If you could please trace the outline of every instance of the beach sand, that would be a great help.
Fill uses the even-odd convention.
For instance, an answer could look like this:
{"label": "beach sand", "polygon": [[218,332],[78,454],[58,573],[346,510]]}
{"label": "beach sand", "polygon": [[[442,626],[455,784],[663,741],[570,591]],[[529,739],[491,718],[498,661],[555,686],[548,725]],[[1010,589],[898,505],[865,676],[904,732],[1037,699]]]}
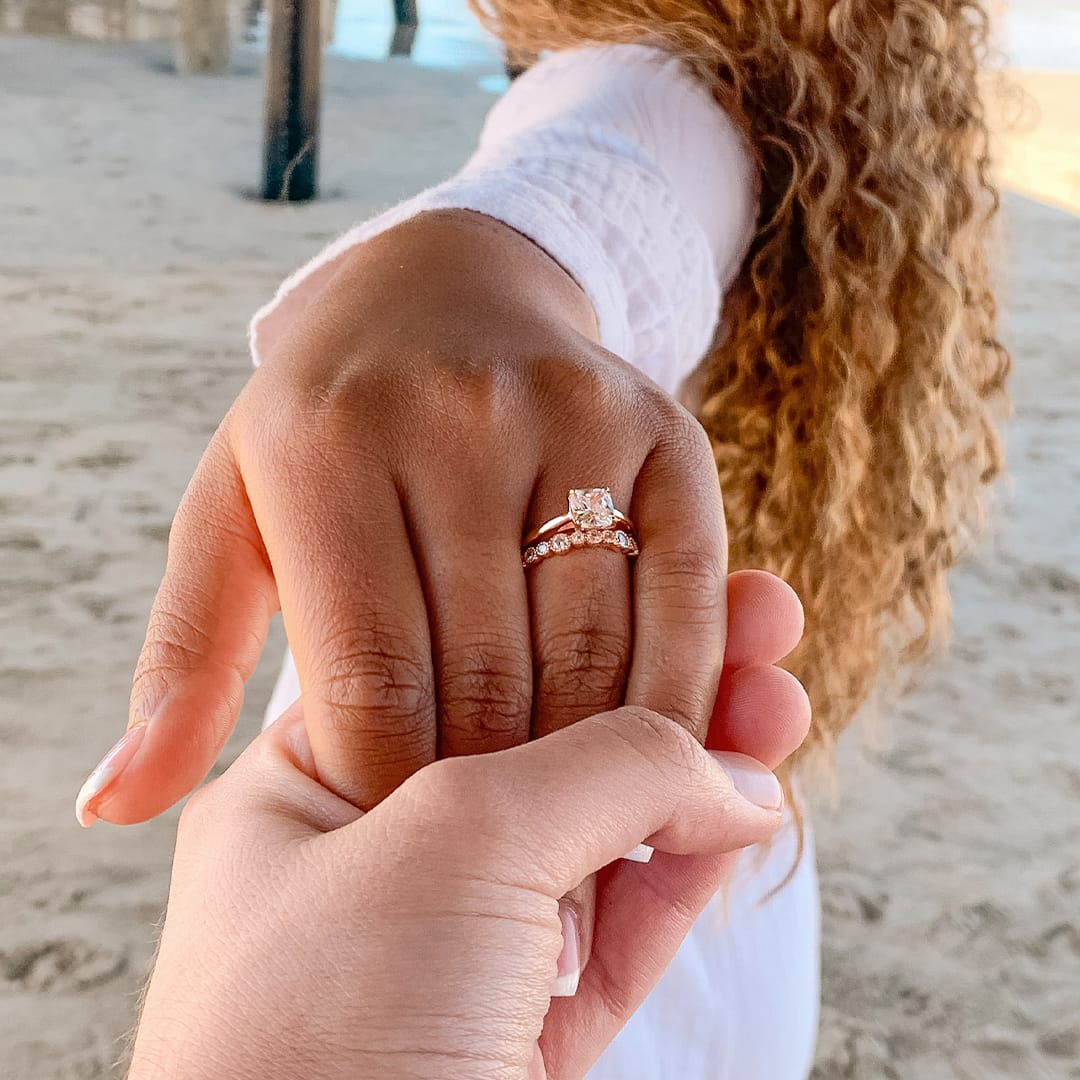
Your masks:
{"label": "beach sand", "polygon": [[[175,812],[138,829],[76,828],[71,803],[85,773],[123,728],[130,675],[163,561],[171,514],[205,443],[248,374],[244,323],[281,277],[350,222],[448,172],[467,152],[490,100],[470,73],[420,71],[405,65],[332,62],[327,67],[323,178],[327,199],[302,209],[259,204],[242,196],[258,177],[261,88],[254,55],[239,52],[231,76],[180,80],[168,71],[168,48],[0,37],[0,725],[0,1076],[14,1080],[93,1080],[115,1074],[166,894]],[[1080,853],[1077,652],[1080,635],[1079,383],[1073,358],[1080,331],[1080,218],[1012,196],[1006,214],[1012,245],[1007,288],[1008,336],[1017,353],[1017,417],[1009,437],[1014,481],[980,557],[956,576],[956,647],[868,744],[855,736],[843,748],[841,805],[817,812],[825,923],[824,1000],[818,1079],[1080,1078]],[[254,733],[283,644],[276,632],[222,767]]]}

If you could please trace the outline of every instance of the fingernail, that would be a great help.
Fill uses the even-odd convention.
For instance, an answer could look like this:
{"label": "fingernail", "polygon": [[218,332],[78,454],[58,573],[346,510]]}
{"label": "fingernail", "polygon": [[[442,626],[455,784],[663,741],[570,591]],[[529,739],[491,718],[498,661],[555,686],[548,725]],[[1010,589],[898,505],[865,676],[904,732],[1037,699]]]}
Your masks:
{"label": "fingernail", "polygon": [[560,901],[559,914],[562,927],[563,945],[558,961],[557,976],[552,984],[551,997],[573,997],[576,993],[581,974],[580,957],[580,941],[579,918],[575,909],[565,901]]}
{"label": "fingernail", "polygon": [[75,814],[77,821],[85,828],[89,828],[98,818],[93,806],[129,764],[137,751],[147,728],[147,722],[142,722],[128,730],[108,752],[82,785],[76,799]]}
{"label": "fingernail", "polygon": [[773,773],[755,759],[745,755],[735,753],[710,751],[710,756],[716,761],[729,777],[735,789],[748,801],[761,808],[771,810],[779,810],[783,804],[783,791],[779,781]]}
{"label": "fingernail", "polygon": [[639,844],[623,857],[624,860],[639,863],[649,863],[654,853],[654,849],[650,846],[646,844]]}

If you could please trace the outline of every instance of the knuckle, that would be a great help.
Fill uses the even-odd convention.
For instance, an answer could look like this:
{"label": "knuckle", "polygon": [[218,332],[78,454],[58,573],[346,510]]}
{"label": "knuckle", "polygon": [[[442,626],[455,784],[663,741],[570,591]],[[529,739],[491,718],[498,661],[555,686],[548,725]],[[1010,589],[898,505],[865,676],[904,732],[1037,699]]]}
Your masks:
{"label": "knuckle", "polygon": [[604,706],[625,684],[628,672],[630,647],[629,627],[615,629],[601,624],[593,623],[567,629],[557,629],[539,635],[536,644],[539,675],[539,691],[541,696],[557,704],[564,703],[584,707],[597,703]]}
{"label": "knuckle", "polygon": [[181,812],[177,829],[177,851],[197,852],[198,862],[211,867],[217,860],[211,856],[216,852],[225,853],[230,865],[237,865],[241,851],[246,848],[260,846],[266,835],[266,814],[255,812],[256,808],[262,809],[258,797],[246,777],[247,769],[234,767],[190,794]]}
{"label": "knuckle", "polygon": [[155,670],[179,670],[188,668],[211,644],[211,636],[192,617],[182,614],[174,608],[156,605],[149,621],[143,649],[136,673],[136,679]]}
{"label": "knuckle", "polygon": [[441,392],[441,398],[432,401],[433,406],[443,401],[451,403],[473,420],[494,425],[500,414],[503,395],[503,386],[495,365],[473,359],[463,361],[456,359],[441,369],[437,387]]}
{"label": "knuckle", "polygon": [[531,659],[528,653],[513,646],[487,643],[473,648],[456,648],[444,658],[440,672],[440,691],[442,702],[441,722],[451,734],[482,744],[493,737],[515,736],[527,731],[532,704]]}
{"label": "knuckle", "polygon": [[[456,835],[469,835],[472,845],[491,835],[493,822],[500,820],[499,808],[511,801],[511,792],[498,790],[502,787],[502,771],[486,768],[484,756],[454,756],[440,759],[411,776],[403,790],[412,811],[408,816],[425,824],[434,819],[444,827],[449,817],[453,820]],[[431,836],[431,830],[424,828],[424,834]]]}
{"label": "knuckle", "polygon": [[216,656],[216,633],[221,621],[220,600],[200,582],[169,570],[159,587],[147,626],[141,663],[152,662],[160,666],[188,668],[196,662],[213,663]]}
{"label": "knuckle", "polygon": [[680,403],[658,391],[652,391],[653,401],[655,436],[658,446],[676,454],[681,458],[696,463],[703,459],[712,462],[711,446],[706,432],[697,419]]}
{"label": "knuckle", "polygon": [[606,723],[618,736],[627,741],[646,759],[654,763],[665,763],[690,778],[698,773],[700,760],[700,745],[693,736],[684,726],[669,718],[646,708],[635,706],[627,706],[614,711],[606,716]]}
{"label": "knuckle", "polygon": [[401,402],[400,409],[432,437],[438,437],[447,452],[463,455],[489,452],[498,433],[504,430],[508,403],[515,395],[514,379],[508,376],[504,367],[483,356],[463,355],[454,350],[442,353],[436,352],[426,357],[430,366],[425,381],[396,389],[393,399]]}
{"label": "knuckle", "polygon": [[727,576],[723,547],[704,542],[697,548],[687,547],[647,552],[648,574],[638,574],[636,586],[639,600],[646,602],[662,601],[668,607],[675,605],[686,614],[702,613],[711,618],[725,601]]}
{"label": "knuckle", "polygon": [[199,666],[209,663],[214,652],[212,635],[205,629],[208,613],[201,611],[199,598],[194,592],[186,597],[185,614],[169,595],[169,588],[164,583],[151,614],[143,645],[133,677],[131,697],[134,714],[144,704],[148,707],[162,697],[169,683]]}
{"label": "knuckle", "polygon": [[604,350],[597,348],[584,353],[563,353],[554,358],[547,358],[538,368],[537,380],[543,396],[549,400],[552,409],[569,430],[579,431],[583,429],[582,420],[594,428],[598,422],[614,425],[618,417],[620,437],[626,437],[622,419],[630,411],[636,395],[635,382],[637,375],[625,362]]}
{"label": "knuckle", "polygon": [[323,666],[312,689],[321,727],[343,742],[355,742],[362,733],[365,744],[377,743],[383,739],[406,739],[430,732],[434,713],[434,689],[428,660],[404,635],[370,635],[355,630],[335,636],[324,644],[321,655],[331,658]]}
{"label": "knuckle", "polygon": [[220,831],[220,802],[217,782],[212,782],[199,788],[190,795],[182,809],[177,828],[178,843],[194,837],[201,839],[208,837],[215,837]]}
{"label": "knuckle", "polygon": [[[360,450],[363,444],[356,436],[360,422],[359,409],[324,388],[301,387],[294,392],[268,401],[265,408],[246,411],[235,435],[242,458],[255,462],[270,475],[309,473],[315,482],[341,469],[343,455]],[[370,429],[365,425],[365,432],[370,435]]]}
{"label": "knuckle", "polygon": [[263,395],[258,408],[247,409],[237,413],[234,423],[233,437],[244,456],[256,461],[274,461],[287,458],[290,446],[294,446],[306,427],[302,411],[298,406],[293,395],[282,395],[276,398]]}

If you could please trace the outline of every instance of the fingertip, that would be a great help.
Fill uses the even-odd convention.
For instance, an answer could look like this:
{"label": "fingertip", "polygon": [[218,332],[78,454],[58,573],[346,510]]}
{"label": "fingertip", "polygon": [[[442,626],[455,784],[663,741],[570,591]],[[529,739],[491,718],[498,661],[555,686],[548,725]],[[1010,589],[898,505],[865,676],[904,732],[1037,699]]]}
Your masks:
{"label": "fingertip", "polygon": [[219,672],[193,673],[158,706],[150,720],[133,725],[88,778],[78,798],[80,818],[92,813],[96,818],[117,825],[139,824],[162,813],[196,788],[212,768],[230,734],[242,699],[242,687],[231,676],[223,681]]}
{"label": "fingertip", "polygon": [[109,799],[114,790],[123,783],[123,779],[142,746],[146,732],[146,724],[137,724],[129,729],[108,751],[82,784],[75,800],[75,817],[79,824],[88,829],[101,815],[100,805]]}
{"label": "fingertip", "polygon": [[711,750],[724,750],[745,754],[762,762],[770,768],[776,767],[799,748],[809,732],[812,714],[810,701],[805,689],[796,677],[782,668],[764,665],[725,671],[706,745]]}
{"label": "fingertip", "polygon": [[725,666],[732,667],[773,664],[787,655],[798,645],[804,631],[804,611],[798,595],[790,585],[775,575],[761,570],[743,570],[732,573],[728,579],[728,632],[725,653]]}

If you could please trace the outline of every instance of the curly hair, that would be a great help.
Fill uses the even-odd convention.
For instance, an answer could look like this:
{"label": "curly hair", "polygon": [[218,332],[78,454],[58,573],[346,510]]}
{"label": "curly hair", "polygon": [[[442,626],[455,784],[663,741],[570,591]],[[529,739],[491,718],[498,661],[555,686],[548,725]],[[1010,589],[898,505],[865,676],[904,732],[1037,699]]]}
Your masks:
{"label": "curly hair", "polygon": [[723,308],[723,336],[703,362],[694,407],[713,444],[728,514],[732,566],[770,569],[796,586],[807,612],[805,639],[786,664],[806,684],[815,710],[811,733],[795,764],[811,755],[830,763],[836,738],[877,690],[898,688],[901,669],[927,657],[946,639],[951,615],[946,575],[983,525],[986,487],[1004,467],[996,419],[1005,412],[1010,357],[997,336],[997,314],[988,274],[989,241],[1000,198],[993,185],[979,75],[989,33],[988,16],[978,0],[472,0],[478,15],[516,54],[587,43],[654,42],[685,58],[743,130],[759,164],[761,195],[756,236]]}

